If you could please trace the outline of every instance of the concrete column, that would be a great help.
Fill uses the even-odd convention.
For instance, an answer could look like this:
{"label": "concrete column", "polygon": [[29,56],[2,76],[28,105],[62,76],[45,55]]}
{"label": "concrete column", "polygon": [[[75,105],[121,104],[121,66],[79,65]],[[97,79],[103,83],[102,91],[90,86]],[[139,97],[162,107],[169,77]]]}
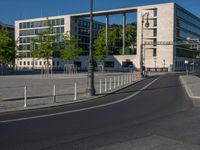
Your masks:
{"label": "concrete column", "polygon": [[126,26],[126,13],[124,13],[123,16],[123,46],[122,50],[123,50],[122,54],[124,55],[125,47],[125,40]]}
{"label": "concrete column", "polygon": [[106,15],[106,48],[108,51],[108,35],[109,21],[109,15]]}

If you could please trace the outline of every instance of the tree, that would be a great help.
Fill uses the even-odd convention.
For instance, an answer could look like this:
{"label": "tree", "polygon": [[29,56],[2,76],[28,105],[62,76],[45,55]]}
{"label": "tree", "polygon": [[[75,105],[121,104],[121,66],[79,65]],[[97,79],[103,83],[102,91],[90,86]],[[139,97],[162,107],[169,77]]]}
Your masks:
{"label": "tree", "polygon": [[104,37],[105,33],[105,28],[103,28],[99,33],[97,40],[95,40],[94,45],[94,58],[95,60],[100,62],[105,59],[105,58],[107,54],[107,52],[105,40],[105,35]]}
{"label": "tree", "polygon": [[[121,25],[117,25],[113,24],[115,25],[110,26],[108,30],[108,49],[106,49],[106,42],[105,38],[106,34],[106,28],[104,27],[99,33],[97,38],[94,43],[94,55],[96,60],[98,61],[102,61],[106,56],[107,55],[117,55],[122,54],[122,36],[123,38],[122,31],[122,27]],[[136,28],[136,24],[132,23],[133,24],[127,24],[126,27],[126,43],[125,54],[131,54],[135,53],[133,51],[134,44],[136,43],[136,34],[137,30]]]}
{"label": "tree", "polygon": [[5,64],[9,64],[14,65],[15,57],[15,43],[13,39],[9,37],[9,32],[7,28],[3,26],[0,30],[0,63]]}
{"label": "tree", "polygon": [[70,36],[67,34],[65,35],[63,35],[62,38],[61,42],[56,46],[56,49],[59,51],[61,60],[63,61],[67,60],[71,60],[75,58],[75,57],[79,55],[84,51],[80,48],[79,48],[77,43],[78,43],[76,39],[72,36]]}
{"label": "tree", "polygon": [[53,27],[49,25],[49,27],[42,32],[40,32],[36,38],[32,39],[31,44],[32,42],[33,49],[31,53],[34,58],[37,58],[46,60],[45,70],[49,70],[49,61],[52,57],[54,52],[56,51],[57,46],[54,46],[54,44],[56,40],[60,35],[53,32]]}

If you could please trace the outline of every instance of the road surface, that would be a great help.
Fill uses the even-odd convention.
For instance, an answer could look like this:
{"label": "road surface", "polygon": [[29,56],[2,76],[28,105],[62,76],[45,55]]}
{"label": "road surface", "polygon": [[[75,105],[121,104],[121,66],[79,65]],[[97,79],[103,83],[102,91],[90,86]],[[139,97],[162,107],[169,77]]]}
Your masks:
{"label": "road surface", "polygon": [[151,77],[107,96],[96,99],[91,101],[58,107],[37,110],[0,115],[0,149],[5,150],[40,150],[81,149],[81,150],[94,149],[105,146],[123,142],[145,136],[151,135],[154,130],[154,125],[148,127],[148,122],[156,122],[157,119],[164,118],[178,112],[185,110],[190,109],[192,104],[185,91],[179,81],[177,74],[170,74],[162,76]]}

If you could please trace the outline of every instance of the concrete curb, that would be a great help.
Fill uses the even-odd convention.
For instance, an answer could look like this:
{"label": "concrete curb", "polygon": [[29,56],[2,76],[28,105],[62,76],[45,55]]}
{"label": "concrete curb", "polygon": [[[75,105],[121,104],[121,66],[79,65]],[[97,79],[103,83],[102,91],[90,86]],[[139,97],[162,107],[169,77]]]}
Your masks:
{"label": "concrete curb", "polygon": [[121,90],[137,83],[141,81],[145,80],[145,78],[141,79],[139,79],[128,84],[121,87],[115,89],[110,92],[100,95],[92,97],[85,98],[77,100],[65,102],[61,102],[53,103],[45,105],[31,106],[26,107],[14,108],[4,111],[0,112],[0,116],[1,115],[17,112],[22,112],[34,110],[41,109],[50,108],[62,106],[67,105],[73,104],[86,102],[92,100],[103,97],[107,96],[113,93]]}
{"label": "concrete curb", "polygon": [[183,78],[183,76],[179,76],[179,79],[184,88],[185,88],[186,92],[191,99],[193,103],[194,106],[199,107],[200,107],[200,96],[195,96],[195,95],[192,91],[191,89]]}

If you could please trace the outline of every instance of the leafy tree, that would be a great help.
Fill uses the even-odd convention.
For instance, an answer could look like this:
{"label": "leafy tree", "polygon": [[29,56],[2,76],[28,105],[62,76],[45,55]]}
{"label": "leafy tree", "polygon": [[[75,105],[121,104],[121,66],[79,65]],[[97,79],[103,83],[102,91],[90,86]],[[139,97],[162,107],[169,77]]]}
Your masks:
{"label": "leafy tree", "polygon": [[3,26],[4,27],[0,28],[0,63],[6,64],[10,64],[14,65],[15,57],[15,43],[12,38],[9,37],[9,32],[7,28]]}
{"label": "leafy tree", "polygon": [[134,46],[135,42],[136,44],[137,32],[137,28],[136,24],[127,24],[126,29],[126,44],[128,47],[133,46]]}
{"label": "leafy tree", "polygon": [[48,28],[42,32],[39,33],[37,37],[32,40],[33,49],[31,53],[33,57],[43,59],[45,59],[47,63],[46,64],[46,69],[50,68],[49,67],[49,60],[52,58],[53,54],[56,50],[56,46],[54,46],[55,40],[60,36],[59,34],[55,34],[54,35],[52,26],[48,26],[50,27]]}
{"label": "leafy tree", "polygon": [[80,48],[79,48],[77,43],[78,43],[76,39],[72,36],[70,36],[67,34],[65,35],[63,35],[62,38],[61,42],[56,46],[57,50],[59,51],[61,60],[65,61],[66,60],[71,60],[75,58],[77,56],[83,52],[84,51]]}
{"label": "leafy tree", "polygon": [[[100,31],[98,36],[94,43],[94,51],[95,59],[98,61],[102,61],[108,54],[113,55],[122,54],[122,41],[123,37],[122,32],[122,26],[120,25],[112,25],[108,30],[108,51],[106,48],[106,43],[105,39],[106,33],[106,29],[105,27]],[[126,27],[126,43],[125,54],[130,54],[134,53],[131,47],[134,47],[134,45],[136,42],[136,34],[137,30],[136,28],[136,24],[127,24]]]}
{"label": "leafy tree", "polygon": [[105,28],[103,28],[99,33],[97,40],[95,40],[94,45],[94,58],[95,60],[100,62],[105,59],[105,58],[107,54],[107,52],[105,40]]}

